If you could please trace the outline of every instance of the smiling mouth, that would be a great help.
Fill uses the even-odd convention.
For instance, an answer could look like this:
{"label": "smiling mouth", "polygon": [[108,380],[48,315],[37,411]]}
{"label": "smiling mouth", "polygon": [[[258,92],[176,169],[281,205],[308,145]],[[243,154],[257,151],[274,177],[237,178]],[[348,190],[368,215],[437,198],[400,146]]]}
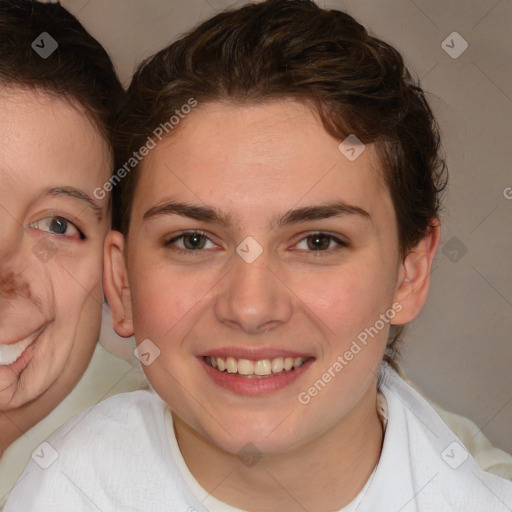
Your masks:
{"label": "smiling mouth", "polygon": [[237,359],[233,357],[221,357],[205,356],[203,360],[210,366],[221,372],[226,372],[237,376],[249,378],[266,378],[280,375],[284,373],[292,372],[300,367],[311,358],[307,358],[300,357],[296,358],[288,357],[279,357],[271,359],[250,360],[248,359]]}
{"label": "smiling mouth", "polygon": [[9,344],[0,344],[0,366],[7,366],[12,364],[16,362],[22,355],[25,351],[36,339],[40,335],[44,328],[44,326],[26,338],[22,340],[15,343]]}

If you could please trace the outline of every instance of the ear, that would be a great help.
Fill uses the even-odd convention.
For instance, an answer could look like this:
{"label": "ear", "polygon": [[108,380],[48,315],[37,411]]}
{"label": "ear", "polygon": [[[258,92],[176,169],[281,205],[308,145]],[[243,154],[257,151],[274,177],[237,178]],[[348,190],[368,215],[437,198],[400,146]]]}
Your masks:
{"label": "ear", "polygon": [[439,245],[441,234],[440,222],[437,218],[432,220],[431,225],[425,236],[418,244],[406,257],[400,265],[396,291],[394,301],[401,304],[402,308],[395,316],[393,320],[393,324],[402,325],[412,321],[420,312],[426,301],[429,289],[432,263]]}
{"label": "ear", "polygon": [[113,316],[113,326],[116,333],[122,337],[131,337],[134,333],[132,318],[131,297],[126,266],[124,258],[124,252],[125,240],[123,235],[116,231],[110,231],[106,236],[104,248],[104,268],[103,281],[104,291]]}

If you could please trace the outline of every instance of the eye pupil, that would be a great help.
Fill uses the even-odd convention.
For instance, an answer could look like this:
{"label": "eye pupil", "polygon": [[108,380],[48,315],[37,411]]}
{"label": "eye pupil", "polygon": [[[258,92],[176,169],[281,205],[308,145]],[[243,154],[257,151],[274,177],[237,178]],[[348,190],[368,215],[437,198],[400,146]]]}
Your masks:
{"label": "eye pupil", "polygon": [[187,249],[190,249],[195,250],[203,248],[205,244],[206,238],[205,236],[197,233],[196,233],[184,236],[184,244]]}
{"label": "eye pupil", "polygon": [[57,234],[65,234],[67,230],[68,224],[66,220],[64,218],[60,217],[56,217],[54,218],[53,218],[49,228],[51,231]]}
{"label": "eye pupil", "polygon": [[329,246],[330,239],[329,237],[322,234],[317,234],[319,235],[312,235],[312,236],[308,238],[308,245],[310,249],[316,250],[320,250],[327,249]]}

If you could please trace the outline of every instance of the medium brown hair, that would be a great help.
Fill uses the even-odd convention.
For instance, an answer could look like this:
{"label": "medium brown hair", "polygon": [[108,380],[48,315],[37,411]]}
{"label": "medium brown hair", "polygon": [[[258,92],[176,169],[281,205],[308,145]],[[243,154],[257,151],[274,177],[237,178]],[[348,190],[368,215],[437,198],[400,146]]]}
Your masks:
{"label": "medium brown hair", "polygon": [[[122,165],[151,137],[154,129],[166,121],[192,97],[198,102],[225,101],[240,103],[258,103],[266,100],[292,98],[307,103],[318,113],[327,132],[341,141],[353,133],[363,142],[375,144],[382,164],[382,178],[392,197],[398,226],[399,252],[402,259],[416,246],[439,216],[441,203],[440,195],[446,184],[446,165],[440,154],[440,139],[437,125],[420,86],[407,69],[400,54],[388,44],[368,34],[365,28],[346,13],[335,10],[324,10],[309,0],[269,0],[218,14],[141,64],[136,72],[127,94],[126,103],[115,131],[118,165]],[[129,227],[131,206],[141,166],[137,165],[121,184],[118,207],[114,217],[115,226],[127,235]],[[385,359],[393,365],[402,326],[392,326]]]}
{"label": "medium brown hair", "polygon": [[[110,148],[112,144],[112,129],[120,102],[124,92],[109,56],[98,41],[89,34],[76,18],[58,3],[43,3],[33,0],[0,0],[0,86],[33,88],[66,99],[72,103],[78,102],[98,129]],[[32,44],[44,31],[58,43],[57,49],[45,59],[33,49]]]}

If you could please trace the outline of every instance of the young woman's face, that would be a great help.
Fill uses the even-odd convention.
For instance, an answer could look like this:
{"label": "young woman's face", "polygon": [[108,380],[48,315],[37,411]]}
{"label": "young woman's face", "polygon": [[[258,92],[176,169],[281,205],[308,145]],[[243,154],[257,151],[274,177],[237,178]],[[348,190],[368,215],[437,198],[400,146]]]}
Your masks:
{"label": "young woman's face", "polygon": [[67,102],[33,91],[17,89],[3,89],[0,93],[0,248],[0,411],[10,411],[50,392],[63,397],[74,387],[89,363],[99,332],[102,303],[102,254],[104,238],[110,224],[107,200],[98,201],[91,193],[109,177],[108,149],[86,115]]}
{"label": "young woman's face", "polygon": [[[373,147],[369,146],[355,159],[361,147],[341,151],[311,111],[298,102],[273,102],[250,107],[213,103],[197,107],[170,140],[157,146],[144,163],[133,204],[126,256],[131,303],[125,298],[146,373],[154,388],[183,420],[222,449],[235,453],[249,442],[265,453],[281,453],[319,438],[362,403],[375,410],[376,377],[387,339],[391,319],[406,307],[396,303],[398,285],[403,276],[398,253],[397,225],[391,198],[378,176],[378,161]],[[287,358],[301,367],[282,371]],[[352,343],[368,327],[366,343]]]}

